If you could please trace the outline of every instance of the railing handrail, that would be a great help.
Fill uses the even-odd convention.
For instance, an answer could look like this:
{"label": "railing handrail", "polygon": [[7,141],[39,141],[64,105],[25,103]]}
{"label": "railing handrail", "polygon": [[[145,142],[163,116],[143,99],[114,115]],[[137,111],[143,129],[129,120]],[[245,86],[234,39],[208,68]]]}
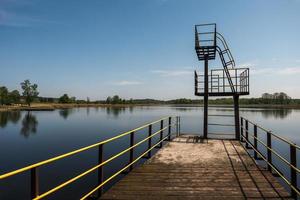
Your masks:
{"label": "railing handrail", "polygon": [[29,170],[58,160],[65,158],[70,156],[90,149],[104,144],[112,141],[130,134],[131,132],[135,132],[147,127],[148,126],[152,124],[154,124],[162,120],[164,120],[168,118],[169,117],[165,117],[163,118],[162,118],[153,122],[146,124],[135,129],[128,131],[116,136],[97,143],[78,149],[61,155],[42,161],[36,163],[19,169],[0,175],[0,180]]}
{"label": "railing handrail", "polygon": [[268,130],[260,125],[258,125],[258,124],[251,121],[243,117],[240,118],[247,120],[250,124],[255,125],[262,130],[266,132],[268,132],[273,136],[284,142],[285,142],[291,145],[300,150],[300,146],[299,146],[295,143],[291,141],[290,140],[278,135],[279,134],[277,134],[270,130]]}
{"label": "railing handrail", "polygon": [[[300,169],[297,166],[297,148],[299,151],[299,146],[285,138],[273,133],[272,131],[268,130],[257,124],[241,116],[241,142],[246,142],[246,148],[251,147],[254,151],[254,158],[257,159],[258,154],[267,164],[269,172],[273,169],[279,176],[279,177],[283,179],[286,184],[290,186],[292,195],[296,199],[298,194],[300,196],[300,190],[297,183],[297,174],[300,173]],[[272,146],[272,136],[289,145],[290,149],[290,162],[276,150]],[[290,168],[290,180],[273,164],[272,159],[272,155],[274,155],[285,164]],[[258,137],[258,129],[262,130],[267,136],[267,144]],[[258,148],[257,142],[258,142],[267,149],[267,156],[263,155]],[[252,135],[249,129],[249,124],[253,124],[253,130]],[[249,140],[249,135],[253,138],[254,144]],[[245,131],[245,136],[244,134]]]}
{"label": "railing handrail", "polygon": [[[172,117],[168,116],[144,125],[129,131],[123,133],[119,135],[95,144],[82,148],[70,152],[32,165],[1,175],[0,178],[1,179],[7,178],[25,171],[31,170],[31,181],[33,181],[31,184],[32,199],[36,200],[41,199],[55,192],[76,181],[82,177],[98,169],[98,174],[102,170],[103,166],[108,163],[126,153],[130,151],[130,162],[124,167],[122,169],[115,173],[105,180],[103,180],[103,176],[101,174],[100,182],[97,187],[81,198],[81,199],[85,199],[99,189],[104,185],[123,171],[129,168],[132,169],[133,164],[141,158],[148,153],[148,156],[151,157],[151,150],[159,144],[162,148],[162,142],[166,140],[166,139],[171,140],[172,133],[171,128],[174,124],[178,127],[180,122],[180,118],[176,116],[176,122],[172,124]],[[41,194],[39,194],[39,186],[37,174],[37,169],[38,167],[57,160],[70,156],[95,147],[99,146],[99,156],[103,154],[103,145],[109,142],[130,134],[130,147],[125,149],[114,155],[105,160],[101,157],[98,164],[87,170],[64,182]],[[148,140],[148,149],[137,158],[133,160],[133,152],[134,148],[140,145]],[[134,144],[134,136],[135,132],[145,128],[148,127],[148,136],[142,140]],[[160,141],[153,145],[151,143],[151,138],[160,133]],[[154,133],[152,133],[152,126],[160,121],[160,129]],[[163,138],[163,131],[168,129],[168,135]],[[167,126],[164,126],[164,120],[168,119],[168,123]]]}

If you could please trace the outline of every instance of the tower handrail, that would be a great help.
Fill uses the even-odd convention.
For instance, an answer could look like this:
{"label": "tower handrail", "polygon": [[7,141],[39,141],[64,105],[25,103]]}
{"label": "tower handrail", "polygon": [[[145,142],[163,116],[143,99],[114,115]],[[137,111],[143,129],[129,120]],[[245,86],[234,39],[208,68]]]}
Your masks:
{"label": "tower handrail", "polygon": [[216,38],[220,40],[225,50],[226,49],[228,52],[229,57],[233,64],[233,67],[235,67],[235,62],[230,50],[225,39],[220,33],[216,32],[216,36],[217,34]]}

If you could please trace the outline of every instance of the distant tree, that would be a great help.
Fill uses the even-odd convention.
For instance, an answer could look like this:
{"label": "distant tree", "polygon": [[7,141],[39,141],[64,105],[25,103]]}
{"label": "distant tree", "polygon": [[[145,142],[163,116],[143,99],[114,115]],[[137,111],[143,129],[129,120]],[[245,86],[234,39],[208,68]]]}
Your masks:
{"label": "distant tree", "polygon": [[113,104],[117,104],[121,102],[121,98],[117,95],[114,95],[112,99],[112,102]]}
{"label": "distant tree", "polygon": [[106,100],[107,105],[108,104],[111,104],[112,103],[112,99],[109,95]]}
{"label": "distant tree", "polygon": [[268,93],[263,93],[262,96],[263,99],[272,99],[273,97],[273,95]]}
{"label": "distant tree", "polygon": [[66,94],[62,95],[59,99],[59,103],[69,103],[70,102],[70,98],[69,98],[68,94]]}
{"label": "distant tree", "polygon": [[70,99],[70,103],[76,103],[76,97],[71,97]]}
{"label": "distant tree", "polygon": [[278,95],[278,99],[277,99],[280,104],[289,104],[291,102],[291,98],[285,93],[284,92],[280,92]]}
{"label": "distant tree", "polygon": [[131,98],[130,97],[129,103],[132,104],[133,103],[133,99]]}
{"label": "distant tree", "polygon": [[23,93],[22,93],[25,98],[26,103],[30,106],[31,104],[34,100],[34,99],[38,97],[39,92],[37,91],[38,85],[36,84],[32,84],[31,85],[30,80],[23,80],[25,81],[21,83],[21,87],[23,91]]}
{"label": "distant tree", "polygon": [[86,102],[87,104],[90,103],[90,98],[88,96]]}
{"label": "distant tree", "polygon": [[9,99],[8,94],[9,94],[8,89],[4,86],[2,87],[0,87],[0,101],[1,105],[7,104],[9,103]]}
{"label": "distant tree", "polygon": [[14,90],[10,92],[9,91],[9,95],[8,93],[10,103],[19,103],[20,101],[20,94],[18,90]]}

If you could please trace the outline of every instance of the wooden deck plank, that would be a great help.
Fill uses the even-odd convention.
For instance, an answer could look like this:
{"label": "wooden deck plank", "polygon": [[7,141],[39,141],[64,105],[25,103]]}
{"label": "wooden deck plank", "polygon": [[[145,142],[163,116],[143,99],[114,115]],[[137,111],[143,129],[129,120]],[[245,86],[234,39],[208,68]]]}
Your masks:
{"label": "wooden deck plank", "polygon": [[250,157],[238,141],[224,140],[205,140],[197,143],[189,136],[182,136],[175,139],[160,150],[150,159],[127,175],[102,196],[101,199],[229,199],[290,199],[290,195],[270,172],[258,167]]}

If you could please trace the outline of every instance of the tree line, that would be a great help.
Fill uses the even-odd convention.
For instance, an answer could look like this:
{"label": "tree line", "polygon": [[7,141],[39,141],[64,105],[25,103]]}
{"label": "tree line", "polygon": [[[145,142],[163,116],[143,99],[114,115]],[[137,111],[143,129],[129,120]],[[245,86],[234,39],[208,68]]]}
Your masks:
{"label": "tree line", "polygon": [[[109,96],[105,99],[107,100],[90,101],[89,97],[86,98],[86,100],[77,100],[76,97],[71,97],[67,94],[64,94],[58,98],[46,97],[39,97],[38,86],[37,84],[31,84],[30,80],[25,80],[20,84],[22,91],[22,95],[18,90],[14,90],[10,91],[4,86],[0,87],[0,105],[6,105],[19,104],[24,102],[30,106],[32,102],[39,101],[37,102],[52,103],[72,103],[81,104],[85,103],[102,104],[202,104],[204,100],[200,99],[191,99],[183,98],[171,100],[167,100],[145,99],[129,99],[121,98],[119,95]],[[277,92],[272,94],[268,93],[264,93],[261,97],[257,98],[241,98],[240,101],[241,104],[284,104],[282,105],[291,104],[300,104],[300,99],[293,99],[283,92]],[[211,104],[233,104],[233,98],[219,98],[217,99],[210,99],[209,102]]]}
{"label": "tree line", "polygon": [[22,90],[22,97],[20,94],[18,90],[14,90],[10,91],[4,86],[0,87],[0,104],[3,105],[17,104],[21,103],[21,96],[25,102],[30,106],[30,105],[37,97],[39,93],[37,90],[38,87],[37,84],[31,84],[29,80],[24,80],[24,81],[20,83]]}

